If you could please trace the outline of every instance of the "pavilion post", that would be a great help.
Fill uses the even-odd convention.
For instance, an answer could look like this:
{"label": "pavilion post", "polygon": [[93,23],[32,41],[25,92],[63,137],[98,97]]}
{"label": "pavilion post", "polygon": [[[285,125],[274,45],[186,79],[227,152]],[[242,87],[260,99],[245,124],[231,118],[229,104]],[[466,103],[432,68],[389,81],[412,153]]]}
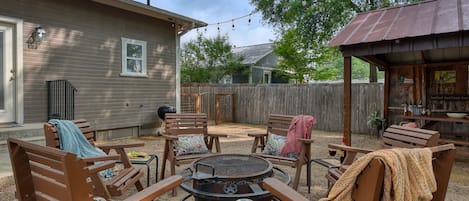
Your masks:
{"label": "pavilion post", "polygon": [[385,71],[384,88],[384,97],[383,110],[384,110],[383,114],[385,119],[389,120],[389,103],[390,85],[390,69],[386,67]]}
{"label": "pavilion post", "polygon": [[351,71],[352,65],[351,60],[351,56],[346,56],[348,57],[344,57],[344,105],[343,118],[344,122],[343,131],[343,143],[346,145],[351,146],[351,86],[352,82],[351,78]]}

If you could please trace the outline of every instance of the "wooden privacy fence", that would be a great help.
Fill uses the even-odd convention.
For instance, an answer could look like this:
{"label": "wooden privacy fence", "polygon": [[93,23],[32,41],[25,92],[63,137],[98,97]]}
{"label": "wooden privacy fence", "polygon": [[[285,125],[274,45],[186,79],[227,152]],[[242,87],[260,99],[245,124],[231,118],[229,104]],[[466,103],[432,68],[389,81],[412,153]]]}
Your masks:
{"label": "wooden privacy fence", "polygon": [[[343,127],[343,83],[338,84],[319,84],[301,85],[281,84],[259,85],[237,84],[228,85],[216,84],[199,84],[183,85],[182,89],[182,93],[189,94],[199,93],[204,94],[200,99],[200,111],[208,114],[209,119],[214,120],[216,115],[215,108],[215,99],[216,94],[235,94],[237,100],[233,101],[230,97],[220,97],[220,121],[256,124],[266,124],[268,119],[268,115],[272,113],[291,115],[305,114],[314,116],[318,121],[315,129],[330,131],[342,131]],[[357,133],[370,133],[374,131],[367,126],[367,118],[370,113],[377,110],[383,111],[383,83],[352,84],[352,87],[352,124],[352,132]],[[235,108],[235,114],[231,113],[233,108]],[[185,104],[183,99],[181,104]]]}

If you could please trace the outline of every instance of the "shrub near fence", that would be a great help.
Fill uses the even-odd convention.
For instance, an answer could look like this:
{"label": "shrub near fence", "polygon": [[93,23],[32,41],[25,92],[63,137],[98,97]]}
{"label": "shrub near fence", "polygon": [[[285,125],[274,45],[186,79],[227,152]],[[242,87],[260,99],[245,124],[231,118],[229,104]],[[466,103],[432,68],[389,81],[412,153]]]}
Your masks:
{"label": "shrub near fence", "polygon": [[[187,84],[182,86],[182,93],[196,93],[201,94],[201,112],[207,113],[210,119],[215,119],[215,95],[219,93],[232,93],[236,95],[235,108],[236,108],[234,121],[231,115],[231,100],[227,98],[220,99],[221,120],[243,123],[256,124],[266,124],[268,115],[272,113],[293,115],[304,114],[314,116],[318,121],[315,129],[330,131],[343,131],[343,84],[338,84],[317,84],[303,85],[281,84],[259,85],[237,84],[228,85],[216,84]],[[352,132],[357,133],[371,133],[372,131],[367,125],[367,116],[372,112],[378,110],[383,112],[383,83],[362,83],[360,84],[352,84]],[[189,104],[182,101],[182,105]]]}

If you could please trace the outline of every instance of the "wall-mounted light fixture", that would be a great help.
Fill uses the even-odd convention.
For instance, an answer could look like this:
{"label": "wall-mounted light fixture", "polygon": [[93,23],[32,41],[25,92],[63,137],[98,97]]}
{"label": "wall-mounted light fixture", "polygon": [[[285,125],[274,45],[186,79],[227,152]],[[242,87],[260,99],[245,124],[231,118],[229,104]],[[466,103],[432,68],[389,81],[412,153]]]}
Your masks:
{"label": "wall-mounted light fixture", "polygon": [[28,45],[28,48],[35,49],[39,46],[40,43],[46,39],[47,32],[40,26],[39,26],[35,28],[35,29],[32,33],[30,37],[29,37],[27,41]]}

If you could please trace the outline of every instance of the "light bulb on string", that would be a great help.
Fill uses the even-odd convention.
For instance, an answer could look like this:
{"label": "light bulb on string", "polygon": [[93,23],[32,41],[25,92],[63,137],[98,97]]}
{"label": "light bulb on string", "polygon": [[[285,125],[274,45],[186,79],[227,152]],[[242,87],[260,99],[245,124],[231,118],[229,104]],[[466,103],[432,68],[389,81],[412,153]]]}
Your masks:
{"label": "light bulb on string", "polygon": [[219,33],[220,31],[220,23],[217,23],[217,29]]}
{"label": "light bulb on string", "polygon": [[232,20],[232,29],[234,32],[235,29],[234,20]]}
{"label": "light bulb on string", "polygon": [[207,28],[205,26],[204,30],[205,34],[207,32]]}
{"label": "light bulb on string", "polygon": [[249,14],[248,25],[251,25],[251,14]]}

